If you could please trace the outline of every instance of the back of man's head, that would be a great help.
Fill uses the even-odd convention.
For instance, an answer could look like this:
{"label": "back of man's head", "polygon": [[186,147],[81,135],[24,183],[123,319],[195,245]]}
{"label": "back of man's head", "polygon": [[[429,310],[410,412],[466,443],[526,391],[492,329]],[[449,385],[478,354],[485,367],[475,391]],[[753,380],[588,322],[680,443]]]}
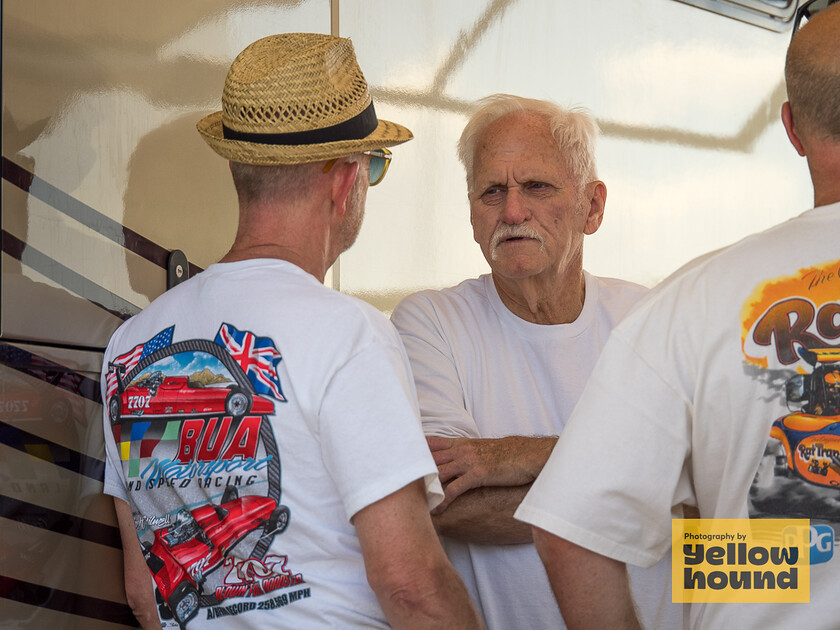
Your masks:
{"label": "back of man's head", "polygon": [[458,143],[458,156],[465,168],[468,188],[471,192],[473,184],[473,171],[478,140],[484,130],[493,122],[509,114],[520,112],[535,114],[546,118],[550,132],[553,136],[571,174],[576,183],[582,185],[597,178],[595,156],[595,145],[598,134],[598,127],[593,117],[583,108],[566,109],[549,101],[532,99],[506,94],[494,94],[478,101],[479,108],[471,117],[464,129]]}
{"label": "back of man's head", "polygon": [[306,165],[350,156],[399,144],[411,139],[412,133],[401,125],[377,118],[367,83],[359,66],[350,40],[318,33],[284,33],[263,38],[246,47],[234,60],[227,75],[222,95],[222,110],[206,116],[196,126],[211,149],[232,162],[234,181],[242,203],[262,202],[281,194],[286,199],[294,199],[304,192],[317,169]]}
{"label": "back of man's head", "polygon": [[264,165],[255,165],[232,161],[230,165],[234,184],[241,208],[266,203],[281,197],[288,203],[295,203],[302,198],[315,182],[318,170],[316,165],[310,163],[300,164],[268,166]]}
{"label": "back of man's head", "polygon": [[816,15],[794,34],[787,55],[785,70],[788,97],[792,114],[799,132],[818,140],[828,140],[840,143],[840,73],[840,3],[836,3]]}

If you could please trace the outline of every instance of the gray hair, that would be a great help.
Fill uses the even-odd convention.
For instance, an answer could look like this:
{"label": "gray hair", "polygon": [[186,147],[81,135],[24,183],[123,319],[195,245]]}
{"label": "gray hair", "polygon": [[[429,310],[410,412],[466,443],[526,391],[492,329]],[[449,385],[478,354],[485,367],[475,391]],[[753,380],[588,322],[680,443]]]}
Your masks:
{"label": "gray hair", "polygon": [[241,204],[246,205],[268,202],[278,198],[283,198],[289,200],[299,199],[310,187],[314,183],[317,172],[312,163],[281,165],[254,165],[237,162],[231,162],[231,170],[235,188]]}
{"label": "gray hair", "polygon": [[525,98],[507,94],[494,94],[478,101],[480,107],[471,117],[464,129],[458,142],[458,156],[465,168],[468,190],[472,195],[474,162],[477,141],[482,132],[494,121],[510,113],[519,112],[532,113],[546,118],[551,132],[571,174],[576,183],[581,186],[597,178],[594,150],[599,130],[596,121],[586,109],[578,107],[567,109],[549,101]]}

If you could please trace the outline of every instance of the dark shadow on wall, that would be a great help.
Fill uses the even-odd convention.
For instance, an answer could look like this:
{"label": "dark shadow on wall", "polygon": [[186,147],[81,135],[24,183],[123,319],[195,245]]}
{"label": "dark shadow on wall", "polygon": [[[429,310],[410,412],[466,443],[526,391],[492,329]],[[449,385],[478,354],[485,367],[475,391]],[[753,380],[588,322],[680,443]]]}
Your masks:
{"label": "dark shadow on wall", "polygon": [[[90,137],[80,133],[76,145],[56,147],[68,165],[59,182],[25,154],[25,149],[67,121],[62,118],[80,95],[114,89],[137,92],[157,107],[193,111],[219,99],[228,63],[196,56],[160,57],[161,48],[207,20],[223,19],[224,14],[258,6],[297,7],[305,0],[206,0],[200,3],[175,3],[152,0],[136,3],[105,3],[89,0],[68,3],[63,0],[40,0],[36,3],[6,3],[3,7],[3,79],[2,154],[26,171],[61,186],[62,192],[71,193],[92,172],[105,169]],[[226,224],[215,209],[228,198],[216,191],[226,167],[205,147],[207,162],[193,161],[191,149],[203,144],[192,126],[200,113],[188,120],[179,120],[166,127],[175,137],[166,139],[165,132],[151,134],[135,152],[124,218],[117,198],[94,210],[130,225],[136,225],[138,233],[153,240],[164,232],[160,245],[182,249],[202,267],[223,253],[224,246],[218,236]],[[8,185],[4,183],[4,228],[12,221],[15,237],[29,250],[28,198],[18,189],[7,194]],[[165,288],[165,271],[128,253],[132,287],[152,299]],[[21,263],[7,258],[2,269],[7,287],[11,287],[9,277],[21,278]],[[59,318],[67,309],[54,308],[49,311]],[[3,303],[25,303],[6,295]],[[148,200],[143,201],[137,187],[143,186]],[[56,252],[44,251],[45,257],[54,257]],[[184,208],[192,212],[184,220]],[[212,164],[202,171],[200,163]],[[84,301],[66,294],[73,301]],[[54,340],[50,335],[39,339]]]}
{"label": "dark shadow on wall", "polygon": [[[237,227],[238,206],[227,162],[212,151],[201,138],[195,127],[202,114],[190,113],[152,131],[139,142],[129,162],[128,180],[124,197],[123,225],[169,250],[179,249],[185,252],[189,261],[203,268],[220,259],[230,247]],[[126,250],[126,262],[132,289],[154,300],[165,288],[165,270],[153,267]]]}

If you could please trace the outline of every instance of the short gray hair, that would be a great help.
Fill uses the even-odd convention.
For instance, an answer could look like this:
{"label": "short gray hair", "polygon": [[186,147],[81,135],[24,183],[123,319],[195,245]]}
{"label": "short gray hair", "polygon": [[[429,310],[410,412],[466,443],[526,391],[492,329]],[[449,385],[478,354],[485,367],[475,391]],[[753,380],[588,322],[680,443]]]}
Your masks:
{"label": "short gray hair", "polygon": [[237,162],[231,162],[231,170],[235,188],[241,204],[246,205],[264,202],[268,202],[281,197],[288,200],[299,199],[313,184],[316,171],[312,163],[281,165],[254,165]]}
{"label": "short gray hair", "polygon": [[545,117],[548,121],[550,130],[565,161],[571,175],[577,184],[581,186],[597,178],[595,159],[595,145],[599,131],[596,121],[586,109],[578,107],[567,109],[549,101],[532,99],[506,94],[494,94],[478,101],[479,108],[471,117],[464,129],[458,142],[458,156],[465,168],[468,192],[472,194],[475,151],[478,138],[485,129],[494,121],[510,113],[519,112],[531,113]]}

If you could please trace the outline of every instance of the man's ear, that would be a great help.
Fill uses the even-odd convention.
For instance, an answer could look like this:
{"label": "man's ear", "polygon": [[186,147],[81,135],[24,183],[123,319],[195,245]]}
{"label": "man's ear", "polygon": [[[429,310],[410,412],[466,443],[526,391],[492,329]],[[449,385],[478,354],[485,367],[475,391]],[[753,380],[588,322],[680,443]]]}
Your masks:
{"label": "man's ear", "polygon": [[332,186],[332,200],[339,214],[343,214],[346,209],[346,200],[355,182],[359,167],[359,162],[350,162],[339,160],[332,169],[333,173]]}
{"label": "man's ear", "polygon": [[799,155],[804,156],[806,155],[804,146],[797,132],[794,127],[794,121],[792,112],[789,101],[782,104],[781,117],[789,139],[792,144],[799,154]]}
{"label": "man's ear", "polygon": [[589,205],[589,210],[584,230],[584,234],[589,235],[594,234],[600,226],[603,219],[604,214],[607,191],[605,184],[599,180],[588,183],[586,189]]}

